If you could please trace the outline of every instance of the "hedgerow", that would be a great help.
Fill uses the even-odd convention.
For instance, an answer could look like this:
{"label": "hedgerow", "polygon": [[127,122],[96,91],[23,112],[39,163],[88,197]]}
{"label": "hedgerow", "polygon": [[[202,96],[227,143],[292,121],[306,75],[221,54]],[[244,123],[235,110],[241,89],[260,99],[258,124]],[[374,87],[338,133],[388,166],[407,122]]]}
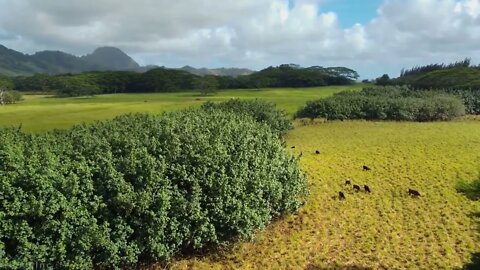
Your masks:
{"label": "hedgerow", "polygon": [[207,102],[202,105],[202,109],[206,110],[210,110],[212,109],[233,112],[247,115],[253,117],[257,122],[266,124],[276,133],[280,136],[284,135],[293,128],[292,122],[288,118],[285,112],[277,108],[275,103],[256,99],[252,100],[231,99],[227,101],[218,103]]}
{"label": "hedgerow", "polygon": [[278,137],[266,124],[258,123],[251,117],[222,110],[190,110],[158,116],[139,115],[127,115],[91,125],[79,125],[68,130],[39,134],[27,134],[15,129],[0,129],[0,267],[32,269],[35,262],[54,269],[83,269],[95,267],[120,268],[141,261],[164,261],[184,252],[227,244],[237,240],[251,238],[255,230],[263,228],[273,218],[289,213],[301,206],[307,193],[305,176],[300,171],[296,159],[287,153]]}
{"label": "hedgerow", "polygon": [[448,120],[465,114],[465,106],[460,98],[454,95],[439,91],[415,91],[407,87],[391,87],[378,87],[366,88],[359,92],[346,91],[338,93],[331,97],[324,99],[307,102],[306,106],[302,108],[296,113],[295,117],[300,118],[304,117],[315,118],[320,117],[334,120],[355,119],[382,120],[428,121],[443,120]]}

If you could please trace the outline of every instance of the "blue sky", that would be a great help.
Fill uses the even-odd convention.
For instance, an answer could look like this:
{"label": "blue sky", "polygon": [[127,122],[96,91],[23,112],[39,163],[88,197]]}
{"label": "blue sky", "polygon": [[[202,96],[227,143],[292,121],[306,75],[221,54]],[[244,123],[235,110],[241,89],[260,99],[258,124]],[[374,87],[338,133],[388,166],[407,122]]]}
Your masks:
{"label": "blue sky", "polygon": [[365,24],[377,16],[377,10],[383,2],[382,0],[326,0],[319,8],[320,12],[335,12],[339,19],[340,23],[342,27],[351,27],[356,23]]}

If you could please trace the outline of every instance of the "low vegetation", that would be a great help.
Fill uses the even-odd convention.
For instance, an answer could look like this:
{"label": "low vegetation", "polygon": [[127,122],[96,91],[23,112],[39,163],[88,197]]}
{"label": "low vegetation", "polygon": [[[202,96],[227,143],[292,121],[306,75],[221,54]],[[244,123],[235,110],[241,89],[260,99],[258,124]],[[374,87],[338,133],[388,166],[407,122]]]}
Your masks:
{"label": "low vegetation", "polygon": [[415,91],[407,87],[370,87],[358,92],[353,92],[347,91],[338,93],[331,97],[323,99],[307,102],[306,106],[300,109],[296,114],[296,118],[324,118],[334,120],[338,119],[342,120],[349,119],[386,120],[423,121],[448,120],[465,114],[465,107],[461,99],[454,95],[438,91]]}
{"label": "low vegetation", "polygon": [[17,129],[0,129],[0,265],[15,268],[30,268],[34,262],[56,268],[122,267],[141,261],[165,261],[178,254],[224,245],[240,239],[250,239],[257,229],[262,229],[274,218],[293,212],[305,201],[307,190],[305,177],[300,171],[295,158],[287,152],[278,136],[266,125],[255,121],[252,116],[211,108],[207,110],[193,109],[159,116],[139,115],[128,115],[90,125],[80,125],[67,130],[36,134],[26,134]]}
{"label": "low vegetation", "polygon": [[209,111],[210,110],[218,110],[230,112],[234,112],[238,114],[242,114],[253,117],[258,122],[268,125],[272,130],[272,131],[280,136],[285,136],[289,130],[290,132],[293,128],[292,122],[288,118],[285,112],[277,108],[275,103],[263,101],[257,99],[251,100],[232,99],[227,101],[218,103],[208,102],[202,105],[202,109]]}
{"label": "low vegetation", "polygon": [[0,105],[13,104],[17,102],[22,100],[23,96],[20,92],[11,90],[7,90],[0,87]]}

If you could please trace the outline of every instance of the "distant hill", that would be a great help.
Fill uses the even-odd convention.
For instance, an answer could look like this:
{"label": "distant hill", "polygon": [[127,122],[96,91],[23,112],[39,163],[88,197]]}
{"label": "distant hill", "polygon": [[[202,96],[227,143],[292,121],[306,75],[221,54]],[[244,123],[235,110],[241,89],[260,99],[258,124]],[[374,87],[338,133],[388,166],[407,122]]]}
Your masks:
{"label": "distant hill", "polygon": [[[0,74],[11,76],[27,76],[39,73],[53,74],[78,73],[89,71],[129,71],[144,72],[159,67],[154,65],[141,66],[128,55],[118,48],[112,47],[100,47],[96,49],[91,53],[80,57],[60,51],[45,51],[37,52],[31,55],[19,52],[0,45]],[[201,76],[210,75],[236,77],[242,75],[249,75],[255,72],[251,70],[239,68],[218,68],[214,69],[202,68],[194,68],[190,66],[185,66],[177,70],[186,71],[193,74]]]}
{"label": "distant hill", "polygon": [[131,57],[119,49],[114,47],[101,47],[94,50],[94,52],[80,58],[87,63],[96,65],[100,67],[106,67],[111,70],[134,70],[140,68],[140,65],[134,61]]}
{"label": "distant hill", "polygon": [[179,69],[180,70],[187,71],[187,72],[200,76],[210,75],[235,77],[243,75],[249,75],[255,72],[253,71],[248,69],[240,68],[218,68],[214,69],[202,68],[197,68],[199,69],[189,66],[185,66]]}
{"label": "distant hill", "polygon": [[398,84],[409,85],[420,88],[480,88],[480,66],[474,66],[470,64],[470,59],[465,59],[465,60],[452,63],[447,65],[443,64],[434,64],[416,67],[408,70],[403,70],[400,77],[392,80],[389,84]]}
{"label": "distant hill", "polygon": [[112,47],[103,47],[96,49],[93,53],[80,57],[59,51],[44,51],[38,52],[32,55],[24,54],[0,45],[0,74],[12,76],[21,75],[30,75],[38,73],[56,74],[69,73],[78,73],[88,71],[101,71],[112,70],[116,71],[123,70],[128,71],[145,70],[129,56],[119,49]]}
{"label": "distant hill", "polygon": [[480,68],[462,67],[456,67],[456,68],[437,70],[426,72],[427,73],[411,76],[406,76],[396,80],[401,84],[406,84],[421,88],[480,88]]}

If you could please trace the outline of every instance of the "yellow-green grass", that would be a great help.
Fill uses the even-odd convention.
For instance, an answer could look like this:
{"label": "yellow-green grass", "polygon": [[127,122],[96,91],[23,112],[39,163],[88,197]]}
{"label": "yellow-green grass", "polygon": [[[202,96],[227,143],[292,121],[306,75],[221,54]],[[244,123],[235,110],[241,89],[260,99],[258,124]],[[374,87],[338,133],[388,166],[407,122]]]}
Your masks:
{"label": "yellow-green grass", "polygon": [[[468,262],[471,253],[480,251],[480,247],[474,221],[470,215],[480,210],[480,203],[470,201],[456,192],[455,185],[461,179],[469,181],[479,177],[480,153],[480,122],[473,121],[418,123],[345,121],[297,127],[288,137],[288,147],[297,146],[291,151],[298,155],[302,151],[301,165],[308,176],[311,191],[307,204],[296,214],[280,219],[258,234],[255,241],[237,244],[233,251],[204,257],[189,258],[175,261],[170,265],[172,269],[362,269],[349,267],[360,267],[378,269],[452,269]],[[353,192],[351,188],[344,185],[346,178],[350,178],[353,184],[368,184],[372,190],[371,194]],[[414,188],[421,193],[421,198],[410,198],[407,193],[407,188]],[[346,201],[340,201],[334,198],[340,190],[346,193]],[[362,171],[362,165],[367,165],[373,170],[366,172]],[[320,156],[314,153],[317,149],[321,151]]]}
{"label": "yellow-green grass", "polygon": [[68,98],[59,98],[43,95],[25,96],[25,100],[17,104],[0,107],[0,127],[22,125],[22,129],[26,131],[42,131],[57,128],[63,128],[84,122],[91,122],[95,120],[108,119],[121,114],[135,112],[159,113],[194,106],[198,106],[208,100],[219,101],[234,98],[258,98],[273,101],[291,115],[308,100],[316,99],[332,95],[334,93],[345,90],[358,90],[366,85],[360,84],[348,86],[337,86],[310,88],[286,88],[238,90],[222,90],[213,95],[205,96],[200,96],[198,92],[159,93],[145,94],[119,94],[101,95],[90,97]]}

